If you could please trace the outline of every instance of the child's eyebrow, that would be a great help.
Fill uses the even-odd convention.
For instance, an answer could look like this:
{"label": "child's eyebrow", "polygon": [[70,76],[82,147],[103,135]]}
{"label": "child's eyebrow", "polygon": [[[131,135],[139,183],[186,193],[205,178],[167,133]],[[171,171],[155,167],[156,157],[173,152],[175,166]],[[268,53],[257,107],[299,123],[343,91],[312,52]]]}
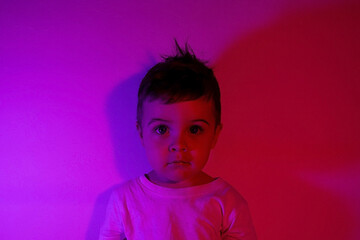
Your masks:
{"label": "child's eyebrow", "polygon": [[208,125],[210,125],[209,122],[203,119],[194,119],[196,120],[192,120],[192,122],[202,122]]}
{"label": "child's eyebrow", "polygon": [[151,119],[147,125],[149,126],[150,125],[154,122],[159,122],[157,121],[163,122],[167,122],[167,123],[171,121],[159,118],[154,118],[152,119]]}

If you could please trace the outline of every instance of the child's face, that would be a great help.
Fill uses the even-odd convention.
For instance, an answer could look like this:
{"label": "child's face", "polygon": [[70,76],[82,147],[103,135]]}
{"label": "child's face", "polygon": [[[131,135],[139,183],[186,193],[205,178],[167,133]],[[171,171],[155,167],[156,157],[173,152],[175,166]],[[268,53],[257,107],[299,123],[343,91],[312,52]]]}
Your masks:
{"label": "child's face", "polygon": [[211,150],[215,145],[221,129],[221,125],[215,125],[214,107],[212,101],[208,101],[201,99],[187,101],[170,104],[164,104],[161,100],[147,101],[144,102],[142,112],[142,121],[138,127],[143,146],[150,164],[153,168],[150,179],[158,183],[170,186],[180,185],[185,186],[197,185],[197,182],[201,181],[201,176],[205,175],[202,170],[208,159]]}

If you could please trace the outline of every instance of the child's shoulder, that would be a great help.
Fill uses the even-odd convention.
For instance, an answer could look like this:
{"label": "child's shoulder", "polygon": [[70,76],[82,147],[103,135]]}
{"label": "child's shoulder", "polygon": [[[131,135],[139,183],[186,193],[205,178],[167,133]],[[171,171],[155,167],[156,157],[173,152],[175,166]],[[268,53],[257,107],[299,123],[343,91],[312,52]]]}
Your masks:
{"label": "child's shoulder", "polygon": [[223,200],[227,202],[231,202],[235,204],[247,204],[247,203],[244,197],[238,192],[236,188],[235,188],[230,184],[226,181],[220,178],[216,180],[219,181],[219,189],[218,187],[214,194],[215,195],[219,197]]}
{"label": "child's shoulder", "polygon": [[139,178],[140,177],[128,180],[127,180],[121,183],[113,190],[112,194],[113,196],[122,198],[125,195],[138,191],[139,187]]}

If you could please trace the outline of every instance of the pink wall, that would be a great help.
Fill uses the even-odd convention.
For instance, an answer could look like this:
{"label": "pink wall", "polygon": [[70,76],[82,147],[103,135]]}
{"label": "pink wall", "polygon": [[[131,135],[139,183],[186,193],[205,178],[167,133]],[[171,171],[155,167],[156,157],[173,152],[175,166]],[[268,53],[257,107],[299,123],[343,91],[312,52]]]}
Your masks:
{"label": "pink wall", "polygon": [[137,86],[146,69],[159,59],[158,54],[170,54],[175,36],[181,43],[188,41],[201,58],[209,59],[219,79],[223,97],[223,117],[224,129],[217,146],[206,168],[213,176],[221,176],[235,186],[248,200],[259,239],[277,240],[324,239],[360,239],[360,118],[360,29],[360,5],[352,1],[319,0],[315,1],[130,1],[9,1],[0,2],[0,239],[96,239],[110,190],[116,185],[149,169],[135,129],[135,111]]}

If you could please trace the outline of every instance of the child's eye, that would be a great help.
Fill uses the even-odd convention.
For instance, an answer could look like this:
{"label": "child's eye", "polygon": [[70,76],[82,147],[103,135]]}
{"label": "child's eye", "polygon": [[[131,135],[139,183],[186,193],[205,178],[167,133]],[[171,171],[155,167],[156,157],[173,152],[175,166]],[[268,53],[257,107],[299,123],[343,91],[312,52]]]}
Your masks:
{"label": "child's eye", "polygon": [[200,134],[203,130],[203,128],[199,126],[195,125],[193,126],[191,126],[190,129],[190,133],[193,134]]}
{"label": "child's eye", "polygon": [[168,127],[164,125],[159,125],[161,126],[158,126],[154,129],[156,133],[160,135],[164,135],[168,130]]}

